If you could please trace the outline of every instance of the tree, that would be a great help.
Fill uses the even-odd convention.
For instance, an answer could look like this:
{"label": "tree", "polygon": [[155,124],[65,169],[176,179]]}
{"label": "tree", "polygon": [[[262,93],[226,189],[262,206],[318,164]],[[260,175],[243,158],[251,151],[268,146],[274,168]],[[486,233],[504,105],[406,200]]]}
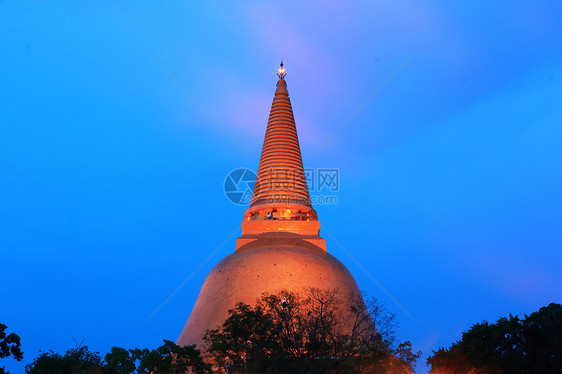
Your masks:
{"label": "tree", "polygon": [[[340,295],[335,291],[326,291],[309,288],[302,297],[285,290],[276,295],[266,294],[256,301],[255,307],[239,302],[229,312],[229,318],[217,329],[207,331],[204,338],[208,352],[213,356],[219,369],[231,373],[325,373],[382,372],[385,363],[392,361],[395,322],[394,317],[374,300],[367,306],[360,297],[351,297],[343,304],[348,306],[352,321],[350,331],[348,321],[344,320],[340,308]],[[411,368],[421,353],[411,353],[411,344],[400,345],[400,352],[409,362],[397,359],[405,370]],[[373,322],[377,320],[382,322],[379,332]]]}
{"label": "tree", "polygon": [[185,346],[179,346],[169,340],[164,340],[164,344],[152,351],[144,350],[132,350],[132,357],[139,360],[138,373],[179,374],[190,372],[200,374],[212,373],[211,365],[204,362],[200,355],[200,351],[195,348],[195,345]]}
{"label": "tree", "polygon": [[103,361],[97,352],[91,352],[86,345],[78,345],[77,347],[67,350],[65,354],[61,355],[50,350],[50,351],[41,353],[31,364],[26,365],[25,370],[27,374],[102,374],[104,367]]}
{"label": "tree", "polygon": [[515,374],[534,373],[555,373],[562,372],[562,305],[551,303],[521,320],[518,316],[501,317],[496,323],[491,324],[485,321],[474,325],[467,331],[462,334],[462,339],[447,349],[441,348],[428,358],[427,362],[432,368],[431,372],[438,373],[511,373]]}
{"label": "tree", "polygon": [[123,348],[117,347],[112,347],[111,351],[105,355],[106,369],[106,374],[131,374],[135,372],[137,367],[137,362],[142,355],[132,353],[135,351],[141,351],[139,350],[127,350]]}
{"label": "tree", "polygon": [[[6,332],[7,326],[0,323],[0,358],[6,358],[11,356],[18,361],[21,361],[23,358],[23,354],[21,350],[21,342],[20,338],[17,334],[13,333],[7,334]],[[0,374],[10,374],[4,367],[0,367]]]}
{"label": "tree", "polygon": [[79,345],[75,348],[69,350],[63,355],[51,351],[42,353],[30,364],[26,366],[26,373],[31,374],[146,374],[150,373],[159,374],[181,374],[186,373],[211,374],[211,366],[203,361],[198,350],[193,346],[180,347],[170,341],[164,340],[164,344],[154,350],[144,349],[132,349],[128,350],[114,346],[103,361],[98,353],[89,351],[88,347]]}
{"label": "tree", "polygon": [[421,355],[421,351],[415,352],[417,353],[412,352],[412,346],[410,341],[405,341],[407,342],[400,343],[394,351],[394,353],[399,360],[412,370],[414,369],[417,361]]}

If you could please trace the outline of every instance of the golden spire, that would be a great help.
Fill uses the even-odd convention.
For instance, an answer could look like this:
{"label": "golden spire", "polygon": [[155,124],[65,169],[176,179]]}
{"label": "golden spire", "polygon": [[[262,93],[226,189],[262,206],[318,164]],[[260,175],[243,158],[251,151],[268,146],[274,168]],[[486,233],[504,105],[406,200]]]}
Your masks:
{"label": "golden spire", "polygon": [[286,73],[282,60],[277,74],[279,78],[271,109],[259,166],[257,178],[250,207],[244,214],[244,220],[266,220],[270,219],[287,220],[316,221],[317,215],[311,204],[304,172],[298,138],[291,104],[284,79]]}

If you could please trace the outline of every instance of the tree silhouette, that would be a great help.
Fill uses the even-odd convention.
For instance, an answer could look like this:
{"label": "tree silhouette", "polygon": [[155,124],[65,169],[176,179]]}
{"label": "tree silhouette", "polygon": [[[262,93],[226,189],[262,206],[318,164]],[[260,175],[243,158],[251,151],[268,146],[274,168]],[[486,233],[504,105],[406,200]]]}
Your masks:
{"label": "tree silhouette", "polygon": [[180,347],[170,341],[164,340],[164,344],[154,350],[144,349],[126,349],[115,347],[105,356],[105,361],[101,359],[99,353],[89,351],[88,347],[79,345],[75,348],[69,350],[63,355],[51,351],[42,353],[30,364],[26,365],[26,373],[31,374],[164,374],[182,374],[186,373],[205,374],[211,374],[211,366],[203,361],[198,350],[193,346]]}
{"label": "tree silhouette", "polygon": [[[7,334],[6,332],[7,326],[1,323],[0,324],[0,358],[6,358],[11,356],[18,361],[21,361],[23,358],[23,354],[21,350],[21,342],[20,338],[17,334],[13,333]],[[10,374],[4,367],[0,367],[0,374]]]}
{"label": "tree silhouette", "polygon": [[552,303],[546,307],[543,307],[523,319],[512,315],[500,318],[497,322],[492,324],[485,322],[473,325],[470,329],[462,334],[462,339],[447,349],[441,348],[428,358],[427,363],[432,365],[432,373],[454,374],[461,373],[505,373],[518,374],[535,373],[539,374],[556,373],[562,373],[562,305]]}
{"label": "tree silhouette", "polygon": [[[415,362],[422,353],[412,353],[410,342],[398,346],[399,357],[394,357],[394,329],[396,325],[393,315],[388,312],[374,300],[366,305],[361,297],[351,297],[344,303],[349,309],[352,323],[343,319],[345,314],[341,314],[341,296],[335,291],[327,291],[309,288],[302,297],[285,290],[275,295],[265,294],[257,301],[254,307],[240,302],[229,312],[229,316],[222,326],[217,329],[207,331],[204,338],[206,349],[214,358],[219,370],[230,373],[349,373],[357,372],[370,373],[383,373],[391,365],[394,373],[411,372]],[[377,330],[374,321],[381,321],[381,330]]]}
{"label": "tree silhouette", "polygon": [[70,349],[63,355],[56,353],[51,350],[47,352],[43,352],[31,363],[26,366],[26,373],[31,374],[102,374],[104,365],[99,353],[89,351],[88,346],[77,345],[77,347]]}

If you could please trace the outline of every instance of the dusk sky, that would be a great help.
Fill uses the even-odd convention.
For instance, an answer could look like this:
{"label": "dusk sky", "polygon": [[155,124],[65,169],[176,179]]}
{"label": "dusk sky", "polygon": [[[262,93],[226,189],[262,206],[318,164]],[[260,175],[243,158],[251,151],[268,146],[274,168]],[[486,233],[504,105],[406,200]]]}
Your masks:
{"label": "dusk sky", "polygon": [[562,4],[558,1],[451,2],[447,1],[298,2],[39,2],[1,1],[0,12],[0,322],[21,336],[24,361],[0,360],[0,365],[18,374],[42,349],[63,352],[80,341],[104,355],[112,346],[155,348],[165,339],[177,340],[207,274],[220,259],[233,252],[245,208],[229,202],[222,189],[226,176],[235,168],[257,169],[280,60],[284,62],[305,167],[339,169],[339,191],[312,191],[312,196],[337,196],[337,204],[315,204],[328,250],[349,268],[360,288],[386,305],[400,321],[398,336],[424,352],[417,371],[426,372],[425,359],[432,349],[453,344],[472,324],[512,314],[528,314],[552,302],[562,303]]}

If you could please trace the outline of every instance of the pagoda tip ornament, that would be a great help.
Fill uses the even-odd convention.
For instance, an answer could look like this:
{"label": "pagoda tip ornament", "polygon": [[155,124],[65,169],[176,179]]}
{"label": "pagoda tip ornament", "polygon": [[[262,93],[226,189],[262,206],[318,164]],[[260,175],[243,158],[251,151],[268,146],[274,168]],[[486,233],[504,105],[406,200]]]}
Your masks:
{"label": "pagoda tip ornament", "polygon": [[286,72],[284,68],[283,60],[281,60],[280,67],[277,74],[280,79],[284,79],[285,75],[286,77]]}

